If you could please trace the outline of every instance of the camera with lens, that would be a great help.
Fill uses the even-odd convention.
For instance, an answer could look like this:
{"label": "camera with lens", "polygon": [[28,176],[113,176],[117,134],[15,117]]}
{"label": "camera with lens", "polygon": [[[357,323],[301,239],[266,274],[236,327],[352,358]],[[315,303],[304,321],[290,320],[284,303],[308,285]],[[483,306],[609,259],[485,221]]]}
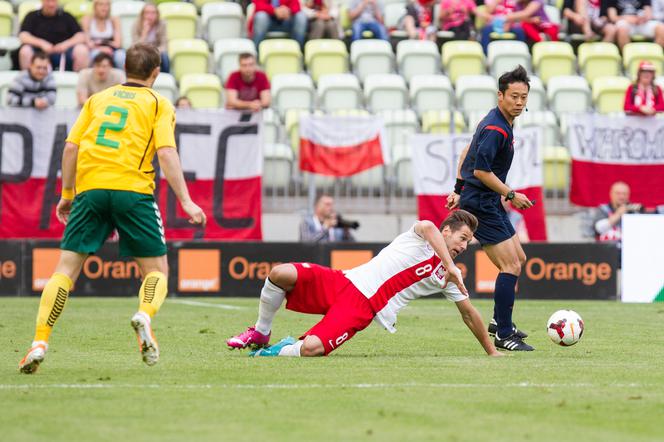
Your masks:
{"label": "camera with lens", "polygon": [[360,225],[358,221],[345,219],[340,215],[337,215],[337,222],[336,227],[346,229],[357,229],[361,226]]}

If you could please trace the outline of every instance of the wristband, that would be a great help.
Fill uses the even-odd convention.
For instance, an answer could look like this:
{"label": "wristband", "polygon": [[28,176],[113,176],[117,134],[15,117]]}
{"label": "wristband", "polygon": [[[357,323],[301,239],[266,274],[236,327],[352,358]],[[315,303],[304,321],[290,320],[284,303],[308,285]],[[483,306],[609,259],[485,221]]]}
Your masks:
{"label": "wristband", "polygon": [[456,182],[454,188],[454,192],[459,195],[460,195],[465,183],[465,180],[458,178],[457,177]]}
{"label": "wristband", "polygon": [[75,196],[75,192],[73,188],[63,188],[61,192],[61,196],[63,199],[72,200],[73,200]]}

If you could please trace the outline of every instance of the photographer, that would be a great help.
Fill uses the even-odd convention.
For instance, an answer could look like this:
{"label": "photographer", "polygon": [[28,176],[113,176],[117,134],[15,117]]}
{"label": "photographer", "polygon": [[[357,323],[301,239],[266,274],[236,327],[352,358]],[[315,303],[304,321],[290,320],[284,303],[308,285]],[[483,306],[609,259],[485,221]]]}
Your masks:
{"label": "photographer", "polygon": [[621,181],[617,181],[611,186],[610,193],[610,203],[599,206],[593,223],[597,241],[621,241],[621,220],[623,214],[630,213],[644,213],[643,205],[630,202],[630,189],[628,185]]}
{"label": "photographer", "polygon": [[314,205],[314,211],[313,215],[308,215],[303,218],[300,227],[300,241],[305,242],[330,242],[355,241],[349,229],[357,229],[360,223],[343,219],[336,212],[334,208],[334,200],[330,195],[322,194],[318,196]]}

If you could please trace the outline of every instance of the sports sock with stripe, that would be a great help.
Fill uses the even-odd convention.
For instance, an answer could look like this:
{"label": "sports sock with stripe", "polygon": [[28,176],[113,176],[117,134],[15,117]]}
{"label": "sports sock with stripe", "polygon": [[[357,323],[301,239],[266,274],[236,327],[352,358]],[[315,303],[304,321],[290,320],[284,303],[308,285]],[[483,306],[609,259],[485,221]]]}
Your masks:
{"label": "sports sock with stripe", "polygon": [[65,274],[56,272],[51,277],[44,288],[42,293],[37,317],[34,341],[41,341],[48,342],[51,333],[54,325],[64,308],[70,291],[73,285],[72,280]]}
{"label": "sports sock with stripe", "polygon": [[158,271],[154,271],[146,274],[140,289],[139,296],[140,301],[139,310],[147,314],[152,318],[158,311],[166,298],[168,291],[168,285],[167,276],[163,273]]}
{"label": "sports sock with stripe", "polygon": [[497,336],[503,339],[513,334],[512,317],[512,312],[515,299],[515,290],[518,277],[515,275],[507,273],[499,273],[495,285],[494,297],[495,307],[495,317],[497,324]]}
{"label": "sports sock with stripe", "polygon": [[273,320],[285,297],[286,293],[283,289],[274,284],[269,278],[266,278],[264,286],[261,291],[258,315],[258,319],[255,325],[256,330],[265,336],[270,333]]}

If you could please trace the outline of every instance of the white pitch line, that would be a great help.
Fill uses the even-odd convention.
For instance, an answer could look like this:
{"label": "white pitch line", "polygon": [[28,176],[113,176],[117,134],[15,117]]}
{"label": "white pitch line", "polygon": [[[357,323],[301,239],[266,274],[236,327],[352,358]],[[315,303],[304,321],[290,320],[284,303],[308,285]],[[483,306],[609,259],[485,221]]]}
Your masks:
{"label": "white pitch line", "polygon": [[198,301],[177,299],[173,299],[168,302],[173,303],[201,307],[207,307],[218,308],[228,310],[242,310],[246,307],[235,306],[226,304],[222,304],[203,302]]}
{"label": "white pitch line", "polygon": [[594,388],[600,387],[623,388],[647,388],[654,385],[634,383],[614,384],[579,383],[532,383],[525,382],[509,384],[449,383],[376,383],[338,384],[111,384],[0,384],[0,390],[60,389],[183,389],[201,390],[220,389],[300,390],[305,389],[378,389],[413,388],[467,389],[480,388],[492,389],[497,388]]}

